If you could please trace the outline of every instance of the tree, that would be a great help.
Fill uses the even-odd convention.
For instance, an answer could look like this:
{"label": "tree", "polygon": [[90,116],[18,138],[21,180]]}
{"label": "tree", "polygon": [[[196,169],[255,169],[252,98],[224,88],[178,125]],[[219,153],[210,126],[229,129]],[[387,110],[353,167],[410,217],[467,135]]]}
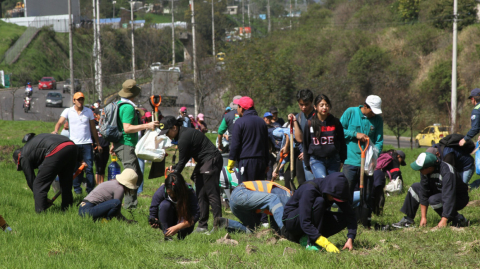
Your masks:
{"label": "tree", "polygon": [[[429,5],[429,18],[432,22],[433,26],[440,29],[446,29],[452,32],[453,26],[453,0],[432,0],[433,4]],[[474,0],[462,0],[458,2],[458,30],[460,31],[464,28],[469,25],[475,24],[477,21],[477,7],[478,3]]]}

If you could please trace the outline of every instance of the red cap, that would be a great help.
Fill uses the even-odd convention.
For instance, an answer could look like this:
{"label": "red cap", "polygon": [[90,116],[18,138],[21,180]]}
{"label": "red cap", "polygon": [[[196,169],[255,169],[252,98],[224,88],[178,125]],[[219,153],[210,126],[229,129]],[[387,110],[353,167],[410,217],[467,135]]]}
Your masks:
{"label": "red cap", "polygon": [[254,107],[254,102],[250,97],[246,96],[243,97],[239,99],[235,99],[233,102],[233,103],[238,105],[244,109],[247,110],[253,107]]}

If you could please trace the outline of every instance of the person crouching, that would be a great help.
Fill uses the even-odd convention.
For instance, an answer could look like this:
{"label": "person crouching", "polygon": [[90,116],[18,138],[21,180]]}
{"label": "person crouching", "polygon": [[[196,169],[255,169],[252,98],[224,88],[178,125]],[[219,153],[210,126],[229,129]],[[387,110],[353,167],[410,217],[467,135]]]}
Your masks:
{"label": "person crouching", "polygon": [[200,214],[198,206],[198,202],[194,189],[188,184],[186,184],[182,175],[178,173],[172,173],[167,176],[164,184],[158,188],[153,197],[150,208],[149,222],[152,228],[160,228],[163,232],[166,240],[171,240],[171,237],[177,234],[178,239],[183,239],[188,235],[192,233],[194,229],[195,223],[199,220]]}
{"label": "person crouching", "polygon": [[126,221],[129,223],[135,222],[127,219],[121,214],[121,207],[125,192],[127,191],[134,190],[138,188],[136,184],[138,176],[134,170],[127,167],[121,174],[116,175],[116,179],[102,183],[95,188],[91,192],[81,203],[79,209],[79,215],[83,217],[90,215],[93,219],[95,221],[102,218],[109,220],[113,218]]}

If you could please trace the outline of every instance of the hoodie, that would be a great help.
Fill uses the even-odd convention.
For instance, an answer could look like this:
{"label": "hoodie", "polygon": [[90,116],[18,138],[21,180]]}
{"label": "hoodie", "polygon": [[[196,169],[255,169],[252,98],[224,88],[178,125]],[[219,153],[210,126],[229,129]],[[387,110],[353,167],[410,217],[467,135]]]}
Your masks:
{"label": "hoodie", "polygon": [[336,198],[345,201],[343,202],[335,202],[345,215],[347,222],[348,238],[355,239],[357,228],[357,223],[354,211],[351,206],[351,198],[347,179],[343,173],[338,172],[326,176],[325,178],[317,178],[311,181],[315,184],[306,182],[297,189],[292,197],[284,207],[284,222],[291,212],[298,209],[298,214],[300,225],[303,231],[309,238],[310,242],[314,242],[322,235],[312,222],[312,208],[316,198],[320,197],[324,197],[325,194],[329,194]]}
{"label": "hoodie", "polygon": [[[152,198],[151,206],[150,207],[149,212],[150,210],[150,215],[148,216],[158,219],[158,209],[161,203],[166,200],[167,201],[171,203],[174,203],[169,198],[164,185],[163,183],[157,190]],[[195,192],[191,187],[191,186],[187,184],[189,188],[190,192],[189,195],[189,203],[190,201],[189,210],[193,218],[193,221],[196,222],[199,220],[200,212],[199,214],[198,201]]]}

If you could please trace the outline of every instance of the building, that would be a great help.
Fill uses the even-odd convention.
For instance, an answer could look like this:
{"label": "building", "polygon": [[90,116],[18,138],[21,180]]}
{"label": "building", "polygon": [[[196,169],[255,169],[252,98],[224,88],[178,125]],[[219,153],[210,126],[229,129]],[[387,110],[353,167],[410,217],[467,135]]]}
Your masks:
{"label": "building", "polygon": [[[24,0],[25,4],[25,17],[40,16],[65,15],[68,14],[68,1],[62,0]],[[80,18],[80,0],[71,0],[72,6],[72,16]]]}
{"label": "building", "polygon": [[227,8],[226,12],[223,13],[225,14],[232,15],[236,15],[238,12],[238,6],[227,6]]}

